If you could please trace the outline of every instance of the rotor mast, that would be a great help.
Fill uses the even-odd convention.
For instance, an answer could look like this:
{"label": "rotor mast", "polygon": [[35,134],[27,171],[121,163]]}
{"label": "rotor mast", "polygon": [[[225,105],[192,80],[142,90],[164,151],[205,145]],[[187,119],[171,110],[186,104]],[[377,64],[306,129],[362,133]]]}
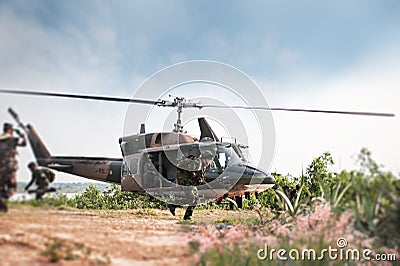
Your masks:
{"label": "rotor mast", "polygon": [[174,104],[177,108],[177,121],[174,125],[174,127],[173,132],[178,133],[184,133],[182,122],[181,117],[182,119],[182,115],[183,107],[185,107],[186,99],[183,97],[175,97],[174,102]]}

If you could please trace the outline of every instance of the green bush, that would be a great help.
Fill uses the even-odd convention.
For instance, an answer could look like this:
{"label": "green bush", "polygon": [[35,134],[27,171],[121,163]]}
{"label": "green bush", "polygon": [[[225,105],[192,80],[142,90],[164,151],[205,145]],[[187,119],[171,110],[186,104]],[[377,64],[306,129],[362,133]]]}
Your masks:
{"label": "green bush", "polygon": [[149,208],[166,208],[166,205],[162,202],[158,200],[147,195],[140,195],[130,192],[122,192],[119,185],[112,185],[110,189],[103,192],[95,186],[91,185],[84,193],[76,195],[72,200],[71,206],[81,209],[97,209],[120,210],[126,209]]}
{"label": "green bush", "polygon": [[130,192],[123,192],[119,185],[112,185],[110,189],[102,191],[94,185],[90,185],[82,194],[77,194],[72,198],[69,199],[65,194],[46,197],[40,200],[28,200],[18,203],[13,204],[25,204],[37,207],[63,207],[61,206],[83,209],[87,209],[98,210],[102,209],[113,210],[136,209],[141,208],[166,208],[166,204],[154,198],[147,195],[140,195]]}

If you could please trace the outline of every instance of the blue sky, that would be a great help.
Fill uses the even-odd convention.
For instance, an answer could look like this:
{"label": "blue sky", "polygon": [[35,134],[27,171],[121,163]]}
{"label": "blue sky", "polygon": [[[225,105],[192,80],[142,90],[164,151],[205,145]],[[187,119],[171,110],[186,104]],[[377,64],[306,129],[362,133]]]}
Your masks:
{"label": "blue sky", "polygon": [[[398,36],[399,15],[400,2],[396,1],[302,1],[294,3],[290,1],[254,1],[250,6],[238,1],[126,1],[7,1],[2,4],[2,13],[22,24],[26,23],[30,26],[40,28],[49,39],[46,47],[42,47],[41,52],[43,56],[60,57],[58,46],[71,52],[70,59],[71,63],[80,64],[88,70],[110,67],[113,75],[120,75],[119,79],[128,81],[134,71],[147,76],[168,65],[191,59],[209,59],[223,62],[233,65],[246,72],[251,72],[253,76],[268,76],[281,79],[300,78],[299,72],[325,76],[338,75],[355,64],[369,51],[382,48],[382,44],[388,43]],[[27,44],[41,41],[32,37],[26,39]]]}
{"label": "blue sky", "polygon": [[[236,67],[251,77],[258,84],[271,106],[337,109],[394,112],[398,114],[400,54],[400,1],[268,1],[196,1],[6,1],[0,1],[0,87],[32,90],[55,91],[122,96],[129,97],[146,78],[163,68],[183,61],[201,59],[219,61]],[[351,157],[364,146],[370,148],[379,161],[395,172],[400,172],[400,167],[394,158],[399,158],[399,119],[383,119],[274,113],[277,138],[274,171],[296,173],[313,158],[328,150],[332,152],[344,167],[351,165]],[[10,120],[5,111],[9,105],[20,111],[21,117],[35,125],[52,150],[59,154],[80,155],[119,156],[117,140],[122,133],[122,125],[126,107],[113,104],[78,102],[0,95],[0,120]],[[32,155],[26,151],[21,151],[21,162],[25,165]],[[20,171],[20,179],[27,179],[25,169]],[[72,130],[76,125],[80,128],[79,133]],[[68,175],[62,179],[75,180]]]}

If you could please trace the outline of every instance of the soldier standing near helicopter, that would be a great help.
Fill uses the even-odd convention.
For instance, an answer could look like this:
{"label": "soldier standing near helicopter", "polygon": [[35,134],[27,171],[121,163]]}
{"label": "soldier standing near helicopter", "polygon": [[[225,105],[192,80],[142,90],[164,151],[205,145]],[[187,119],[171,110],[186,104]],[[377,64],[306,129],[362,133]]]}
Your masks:
{"label": "soldier standing near helicopter", "polygon": [[[187,204],[189,205],[186,210],[183,219],[186,220],[190,220],[193,213],[193,211],[199,202],[199,198],[198,191],[196,186],[200,185],[205,184],[205,172],[207,167],[210,163],[213,157],[213,153],[207,150],[202,153],[199,159],[193,156],[185,157],[177,162],[177,169],[176,182],[180,185],[189,187],[189,190],[184,190],[187,198]],[[168,207],[171,213],[175,216],[175,210],[178,205],[169,204]]]}
{"label": "soldier standing near helicopter", "polygon": [[[17,129],[13,129],[13,125],[9,123],[4,123],[3,128],[3,133],[0,137],[0,211],[4,212],[8,212],[7,201],[16,191],[17,187],[16,173],[18,169],[18,162],[16,158],[17,154],[17,146],[25,147],[27,143],[24,135]],[[13,136],[14,130],[18,135],[18,137]]]}

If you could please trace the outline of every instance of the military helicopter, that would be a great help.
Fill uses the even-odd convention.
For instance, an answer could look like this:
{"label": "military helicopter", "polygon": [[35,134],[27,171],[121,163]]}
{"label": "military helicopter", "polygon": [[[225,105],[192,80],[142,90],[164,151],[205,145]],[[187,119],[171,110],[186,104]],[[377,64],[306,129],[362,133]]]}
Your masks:
{"label": "military helicopter", "polygon": [[[161,107],[172,107],[177,109],[177,119],[172,132],[166,132],[146,133],[145,125],[141,124],[139,133],[121,137],[119,143],[123,158],[91,157],[59,156],[53,156],[47,148],[32,125],[24,125],[15,111],[9,107],[8,111],[22,129],[26,132],[35,157],[38,164],[55,170],[90,179],[112,183],[121,184],[121,190],[142,194],[146,193],[158,197],[183,197],[188,192],[176,183],[177,162],[180,158],[187,157],[200,158],[205,151],[211,152],[213,158],[206,168],[205,175],[206,184],[198,187],[199,195],[203,200],[229,198],[234,198],[238,208],[242,208],[242,195],[256,194],[274,186],[275,182],[273,176],[251,164],[243,154],[244,145],[233,142],[226,142],[219,139],[205,118],[197,118],[201,134],[199,138],[184,133],[181,114],[184,108],[219,108],[223,106],[187,102],[184,97],[175,97],[173,101],[120,98],[115,97],[32,91],[6,90],[0,89],[0,93],[29,95],[33,96],[56,97],[67,98],[155,105]],[[261,107],[233,106],[229,108],[257,109],[275,111],[326,113],[354,115],[391,117],[395,114],[385,113],[359,112],[323,110],[295,109]]]}

